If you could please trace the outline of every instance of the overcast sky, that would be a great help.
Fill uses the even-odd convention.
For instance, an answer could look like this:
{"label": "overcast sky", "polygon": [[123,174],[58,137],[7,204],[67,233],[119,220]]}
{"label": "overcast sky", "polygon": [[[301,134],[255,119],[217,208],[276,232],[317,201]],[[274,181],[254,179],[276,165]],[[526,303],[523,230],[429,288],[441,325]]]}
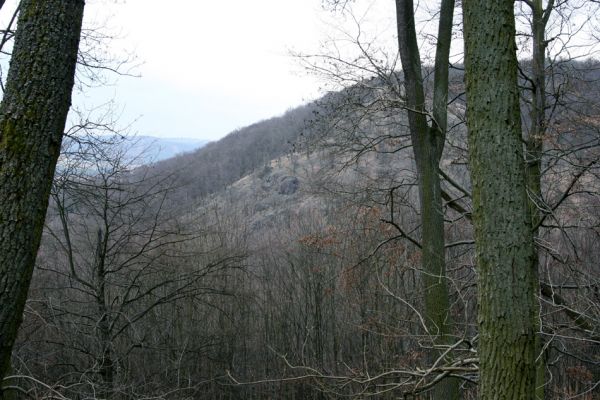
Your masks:
{"label": "overcast sky", "polygon": [[[115,103],[114,110],[121,126],[130,126],[131,133],[167,137],[193,137],[201,139],[215,140],[238,128],[282,113],[318,96],[323,82],[305,72],[296,58],[290,57],[290,51],[308,54],[321,53],[320,46],[331,37],[338,37],[341,31],[356,35],[356,24],[360,23],[362,40],[372,40],[390,49],[386,57],[395,57],[394,1],[367,0],[355,2],[354,18],[325,12],[322,7],[322,0],[183,0],[86,0],[85,28],[102,26],[102,31],[117,38],[110,41],[108,52],[120,59],[127,54],[135,55],[130,72],[138,77],[109,77],[111,85],[76,94],[74,105],[83,109],[96,109],[96,115],[104,111],[97,107],[112,99]],[[438,0],[423,0],[416,3],[422,12],[418,22],[421,35],[421,56],[425,62],[432,61],[427,55],[428,34],[435,34],[436,26],[429,20],[438,4]],[[8,0],[0,12],[0,23],[5,27],[18,0]],[[460,41],[453,45],[454,59],[461,59]]]}
{"label": "overcast sky", "polygon": [[[353,18],[325,12],[322,8],[323,0],[155,0],[87,0],[86,26],[107,25],[108,31],[122,38],[112,43],[112,52],[126,51],[135,54],[140,65],[132,71],[140,78],[120,78],[114,86],[87,94],[87,98],[79,101],[92,106],[113,97],[122,113],[121,120],[122,126],[133,122],[132,130],[138,134],[171,137],[194,137],[213,140],[222,137],[233,130],[279,114],[318,96],[321,82],[306,73],[295,59],[290,56],[290,51],[313,54],[321,52],[319,46],[332,36],[338,37],[341,29],[352,37],[357,34],[355,18],[361,27],[362,40],[371,40],[379,46],[390,49],[384,56],[393,59],[396,55],[394,1],[367,0],[355,2]],[[424,62],[432,62],[432,47],[427,37],[437,33],[437,25],[430,19],[437,11],[439,0],[422,0],[417,2],[417,22],[421,40],[421,56]],[[461,42],[453,44],[453,60],[462,59]]]}
{"label": "overcast sky", "polygon": [[331,32],[332,16],[321,9],[322,0],[172,0],[168,2],[153,0],[88,0],[86,8],[86,26],[107,25],[108,30],[122,37],[111,44],[113,52],[128,51],[134,53],[141,64],[132,71],[140,78],[122,77],[112,86],[79,96],[77,102],[89,107],[114,97],[124,125],[133,121],[132,130],[138,134],[168,137],[193,137],[212,140],[220,138],[233,130],[282,113],[309,100],[316,98],[319,93],[319,80],[305,72],[296,59],[290,56],[290,51],[313,53]]}
{"label": "overcast sky", "polygon": [[318,44],[322,30],[320,0],[232,0],[226,1],[204,0],[172,0],[168,2],[153,0],[88,1],[86,8],[86,26],[107,25],[108,31],[122,37],[111,44],[113,53],[132,52],[140,64],[131,71],[140,78],[121,77],[110,87],[91,91],[77,100],[88,108],[114,97],[124,125],[133,121],[132,130],[139,134],[169,137],[195,137],[205,139],[217,139],[237,128],[280,114],[291,108],[316,97],[319,84],[304,72],[289,54],[289,50],[308,51]]}
{"label": "overcast sky", "polygon": [[[138,77],[107,75],[111,85],[75,92],[74,106],[83,110],[95,110],[93,118],[104,113],[103,104],[114,100],[112,117],[118,116],[118,126],[129,127],[130,133],[166,137],[189,137],[212,140],[220,138],[236,129],[283,113],[287,110],[318,97],[323,82],[306,72],[290,52],[309,54],[321,53],[320,46],[332,36],[339,35],[339,25],[350,24],[349,31],[357,27],[354,19],[323,11],[322,0],[172,0],[168,2],[156,0],[87,0],[84,28],[101,27],[101,32],[116,38],[109,41],[108,53],[120,60],[132,54],[136,59],[123,69]],[[370,23],[376,30],[393,28],[393,1],[366,0],[358,3],[356,15],[363,29]],[[17,0],[8,0],[0,12],[0,22],[5,26],[17,4]],[[394,28],[383,37],[394,40]]]}

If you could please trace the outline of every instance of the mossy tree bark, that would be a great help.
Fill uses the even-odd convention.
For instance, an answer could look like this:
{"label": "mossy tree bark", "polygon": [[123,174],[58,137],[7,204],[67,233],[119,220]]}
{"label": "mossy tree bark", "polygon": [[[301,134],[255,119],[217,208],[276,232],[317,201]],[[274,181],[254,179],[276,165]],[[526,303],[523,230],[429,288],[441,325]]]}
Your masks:
{"label": "mossy tree bark", "polygon": [[467,124],[469,132],[469,159],[473,189],[474,221],[479,280],[478,285],[478,323],[479,327],[480,399],[534,399],[536,378],[537,291],[538,287],[531,216],[526,184],[526,173],[523,167],[523,148],[521,140],[521,121],[520,117],[513,1],[464,0],[463,4],[467,95]]}
{"label": "mossy tree bark", "polygon": [[84,5],[84,0],[22,0],[17,32],[4,95],[0,108],[0,381],[9,370],[12,347],[20,324],[40,240],[53,176],[59,153],[67,115],[70,106]]}
{"label": "mossy tree bark", "polygon": [[[444,146],[447,124],[447,113],[449,57],[455,0],[442,0],[441,5],[435,64],[434,83],[433,122],[431,127],[427,121],[420,55],[417,40],[414,16],[413,0],[396,0],[396,5],[399,49],[404,77],[404,83],[412,145],[418,173],[422,230],[422,255],[421,262],[425,299],[425,319],[429,333],[433,336],[436,345],[451,345],[452,327],[445,262],[444,217],[439,172],[439,164]],[[459,399],[458,381],[453,379],[445,379],[434,388],[434,399]],[[433,353],[434,358],[440,353]]]}

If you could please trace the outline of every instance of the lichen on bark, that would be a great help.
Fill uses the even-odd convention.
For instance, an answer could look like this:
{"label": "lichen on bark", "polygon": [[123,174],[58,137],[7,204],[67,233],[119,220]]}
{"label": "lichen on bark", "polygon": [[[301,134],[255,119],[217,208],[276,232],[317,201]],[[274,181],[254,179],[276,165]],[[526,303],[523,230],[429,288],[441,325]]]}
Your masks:
{"label": "lichen on bark", "polygon": [[67,115],[70,106],[84,5],[84,0],[48,0],[44,1],[22,0],[16,36],[4,95],[0,108],[0,381],[9,370],[12,347],[20,324],[42,231],[52,179],[59,153]]}
{"label": "lichen on bark", "polygon": [[536,261],[523,155],[517,74],[518,68],[516,54],[514,9],[511,1],[464,0],[463,5],[466,55],[465,59],[467,90],[467,123],[469,134],[469,160],[473,190],[474,218],[478,275],[478,307],[480,378],[480,399],[534,399],[536,378],[537,286]]}

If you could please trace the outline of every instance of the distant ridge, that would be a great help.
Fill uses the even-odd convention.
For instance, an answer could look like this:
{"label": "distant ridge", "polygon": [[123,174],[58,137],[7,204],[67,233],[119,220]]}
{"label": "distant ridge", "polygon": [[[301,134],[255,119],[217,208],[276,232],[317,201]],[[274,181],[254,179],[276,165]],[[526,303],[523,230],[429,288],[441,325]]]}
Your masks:
{"label": "distant ridge", "polygon": [[145,153],[144,158],[144,162],[156,162],[171,158],[184,153],[188,153],[199,149],[206,145],[210,141],[192,138],[165,138],[150,136],[135,136],[131,138],[132,145],[131,152]]}

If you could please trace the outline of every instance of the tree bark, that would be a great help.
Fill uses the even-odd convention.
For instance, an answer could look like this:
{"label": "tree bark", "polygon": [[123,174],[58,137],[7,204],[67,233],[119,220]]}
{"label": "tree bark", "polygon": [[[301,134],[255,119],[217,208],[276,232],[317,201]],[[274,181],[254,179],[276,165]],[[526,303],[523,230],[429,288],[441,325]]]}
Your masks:
{"label": "tree bark", "polygon": [[[533,97],[530,115],[531,123],[529,136],[526,140],[526,160],[527,182],[530,210],[533,227],[537,227],[542,217],[540,207],[544,202],[541,188],[543,141],[546,134],[546,88],[545,57],[546,49],[545,34],[547,22],[553,6],[553,0],[548,3],[548,7],[545,13],[542,0],[533,0],[529,3],[532,11],[531,27],[532,31],[532,67]],[[545,377],[546,361],[543,355],[543,339],[541,335],[541,322],[537,326],[536,346],[538,357],[536,384],[536,399],[541,400],[545,399]],[[536,249],[536,259],[535,264],[536,280],[539,280],[539,255]],[[538,238],[540,229],[534,229],[534,238]],[[537,321],[541,321],[538,316]]]}
{"label": "tree bark", "polygon": [[10,366],[11,352],[21,320],[42,231],[52,179],[59,153],[67,115],[70,105],[84,5],[84,0],[48,0],[44,1],[22,0],[17,32],[4,97],[0,106],[0,380],[5,376]]}
{"label": "tree bark", "polygon": [[536,296],[538,289],[534,244],[523,157],[519,101],[513,1],[464,0],[463,4],[467,95],[467,124],[469,132],[469,160],[473,188],[474,222],[479,279],[478,284],[478,306],[480,381],[480,399],[535,399],[537,312]]}
{"label": "tree bark", "polygon": [[[454,5],[454,0],[443,0],[441,6],[434,76],[434,121],[431,127],[427,121],[420,55],[417,41],[414,17],[414,6],[412,0],[396,0],[396,5],[399,49],[404,77],[404,83],[412,145],[418,174],[422,230],[422,251],[421,262],[425,299],[425,319],[428,330],[437,345],[447,345],[451,343],[452,319],[449,313],[450,308],[445,263],[444,217],[439,172],[439,164],[443,150],[447,125],[447,109],[449,56]],[[434,387],[434,399],[459,399],[458,382],[454,379],[446,379]],[[440,353],[436,352],[431,356],[436,357]]]}

